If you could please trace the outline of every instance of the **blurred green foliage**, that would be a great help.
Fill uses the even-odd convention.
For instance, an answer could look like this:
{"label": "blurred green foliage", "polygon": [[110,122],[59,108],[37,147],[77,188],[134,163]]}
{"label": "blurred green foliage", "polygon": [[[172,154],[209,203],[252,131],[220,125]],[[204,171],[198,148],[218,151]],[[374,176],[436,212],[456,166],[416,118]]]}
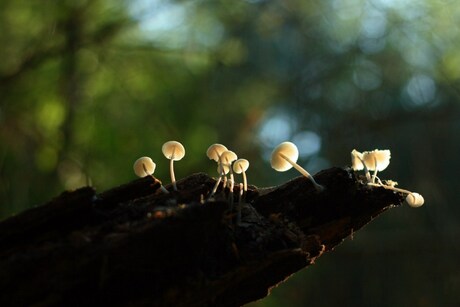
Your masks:
{"label": "blurred green foliage", "polygon": [[5,217],[46,201],[63,190],[92,184],[100,191],[134,179],[132,164],[139,156],[150,155],[157,163],[157,176],[168,184],[167,160],[161,155],[161,145],[168,140],[180,140],[187,149],[186,157],[175,165],[178,178],[200,171],[215,174],[215,167],[204,155],[209,144],[221,142],[252,162],[248,174],[251,183],[262,186],[278,184],[297,175],[293,172],[277,173],[271,170],[267,159],[273,147],[281,141],[291,140],[298,144],[301,154],[300,162],[312,173],[333,165],[348,165],[350,150],[390,149],[393,155],[392,164],[380,177],[399,181],[401,186],[424,194],[426,205],[418,210],[402,208],[381,217],[329,255],[324,256],[315,267],[303,271],[275,290],[271,296],[251,306],[305,305],[322,306],[452,306],[460,304],[459,226],[460,210],[457,197],[460,142],[460,49],[460,8],[454,1],[334,0],[323,1],[205,0],[186,1],[158,0],[115,1],[111,0],[48,1],[2,0],[0,4],[0,186],[0,217]]}

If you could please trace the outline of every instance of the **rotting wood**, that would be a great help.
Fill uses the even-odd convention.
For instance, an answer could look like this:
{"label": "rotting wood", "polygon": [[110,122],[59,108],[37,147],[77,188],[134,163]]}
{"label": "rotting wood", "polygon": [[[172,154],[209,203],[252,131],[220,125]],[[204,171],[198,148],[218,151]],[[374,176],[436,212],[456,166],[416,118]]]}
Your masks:
{"label": "rotting wood", "polygon": [[101,305],[122,306],[238,306],[265,297],[271,288],[301,269],[311,264],[325,252],[330,251],[345,239],[387,209],[400,205],[404,199],[403,195],[381,188],[369,187],[361,183],[350,169],[332,168],[316,174],[314,180],[327,188],[319,194],[305,177],[298,177],[278,187],[261,189],[250,185],[243,208],[241,223],[236,223],[236,211],[230,212],[226,192],[221,187],[213,200],[202,202],[216,183],[214,179],[201,173],[191,175],[177,182],[178,192],[169,187],[170,194],[161,193],[159,182],[150,177],[142,178],[99,194],[89,187],[62,194],[45,205],[24,212],[0,222],[0,306],[36,305],[43,306]]}

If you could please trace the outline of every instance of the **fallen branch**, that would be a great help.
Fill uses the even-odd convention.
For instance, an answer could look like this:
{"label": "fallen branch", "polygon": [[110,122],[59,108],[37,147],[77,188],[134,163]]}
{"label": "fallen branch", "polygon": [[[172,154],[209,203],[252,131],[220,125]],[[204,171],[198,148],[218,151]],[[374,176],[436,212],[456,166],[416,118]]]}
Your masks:
{"label": "fallen branch", "polygon": [[178,192],[162,193],[158,181],[152,177],[146,177],[99,194],[89,187],[65,193],[43,206],[26,211],[0,223],[0,306],[25,305],[56,306],[89,304],[143,306],[238,306],[265,297],[271,288],[299,270],[311,264],[323,253],[331,250],[349,236],[387,209],[400,205],[405,198],[400,194],[377,187],[370,187],[360,182],[350,170],[332,168],[316,174],[315,180],[326,188],[323,192],[317,192],[309,180],[301,176],[278,187],[261,189],[250,185],[242,211],[242,221],[237,223],[237,202],[232,212],[227,201],[229,191],[220,187],[214,199],[203,201],[215,184],[215,180],[204,174],[194,174],[177,182]]}

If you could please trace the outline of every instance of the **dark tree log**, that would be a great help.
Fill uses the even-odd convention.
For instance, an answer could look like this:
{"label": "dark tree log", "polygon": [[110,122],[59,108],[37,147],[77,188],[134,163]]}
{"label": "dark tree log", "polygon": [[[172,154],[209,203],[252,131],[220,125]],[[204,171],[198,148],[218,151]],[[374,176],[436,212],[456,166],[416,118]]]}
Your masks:
{"label": "dark tree log", "polygon": [[216,198],[203,202],[216,181],[204,174],[194,174],[178,182],[178,192],[168,187],[171,193],[165,194],[159,189],[160,183],[152,177],[143,178],[99,194],[88,186],[72,192],[66,192],[43,206],[31,209],[0,223],[0,306],[67,306],[71,305],[188,306],[239,306],[266,296],[270,288],[284,280],[297,271],[311,264],[323,253],[331,250],[349,236],[387,209],[400,205],[404,199],[401,195],[385,189],[366,186],[349,170],[333,168],[317,173],[315,178],[326,190],[318,193],[306,178],[298,177],[278,187],[261,189],[251,186],[242,207],[242,220],[237,222],[238,205],[230,206],[227,201],[228,190],[219,189]]}

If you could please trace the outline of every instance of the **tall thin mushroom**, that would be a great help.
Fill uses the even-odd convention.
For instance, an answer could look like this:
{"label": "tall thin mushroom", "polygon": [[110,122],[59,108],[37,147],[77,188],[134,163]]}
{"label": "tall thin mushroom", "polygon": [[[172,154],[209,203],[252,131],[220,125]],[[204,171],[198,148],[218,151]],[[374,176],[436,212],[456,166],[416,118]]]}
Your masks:
{"label": "tall thin mushroom", "polygon": [[243,178],[243,184],[240,183],[239,188],[238,206],[237,223],[239,224],[241,221],[241,214],[243,197],[245,197],[247,192],[247,181],[246,172],[249,167],[249,161],[245,159],[239,159],[234,162],[233,167],[233,171],[238,174],[242,174]]}
{"label": "tall thin mushroom", "polygon": [[227,147],[221,144],[217,143],[215,143],[210,146],[207,150],[206,154],[209,159],[212,160],[216,161],[218,164],[218,171],[219,175],[218,179],[209,196],[208,195],[208,199],[212,197],[215,193],[221,181],[223,176],[227,173],[223,168],[221,163],[220,162],[220,157],[222,153],[228,150]]}
{"label": "tall thin mushroom", "polygon": [[220,157],[220,162],[222,166],[226,166],[229,168],[230,178],[230,185],[229,190],[230,188],[229,196],[230,200],[230,204],[233,205],[233,197],[234,181],[234,177],[231,164],[236,160],[238,159],[237,155],[232,151],[228,150],[224,152],[223,152]]}
{"label": "tall thin mushroom", "polygon": [[176,179],[175,179],[173,162],[181,160],[185,155],[185,150],[184,146],[180,143],[176,141],[169,141],[165,143],[164,143],[162,147],[162,151],[166,158],[171,160],[170,161],[170,172],[171,180],[174,190],[178,191],[177,190]]}

